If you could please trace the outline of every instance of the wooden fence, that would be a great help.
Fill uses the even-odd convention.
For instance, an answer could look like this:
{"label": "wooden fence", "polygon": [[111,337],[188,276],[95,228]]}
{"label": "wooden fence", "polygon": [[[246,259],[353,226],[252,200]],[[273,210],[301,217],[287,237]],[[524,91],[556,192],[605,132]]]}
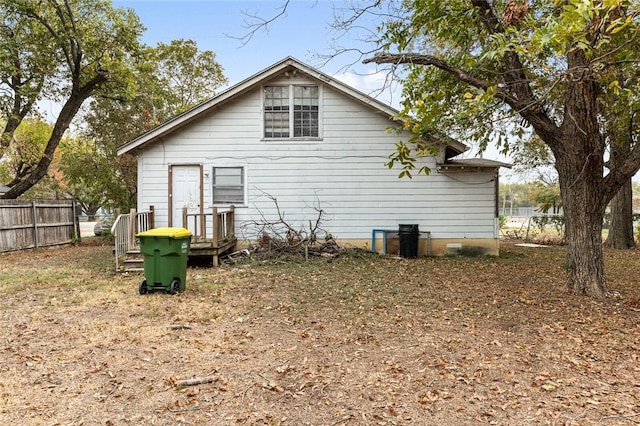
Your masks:
{"label": "wooden fence", "polygon": [[80,238],[80,232],[77,216],[81,211],[75,202],[71,200],[0,200],[0,252],[4,252],[71,243]]}

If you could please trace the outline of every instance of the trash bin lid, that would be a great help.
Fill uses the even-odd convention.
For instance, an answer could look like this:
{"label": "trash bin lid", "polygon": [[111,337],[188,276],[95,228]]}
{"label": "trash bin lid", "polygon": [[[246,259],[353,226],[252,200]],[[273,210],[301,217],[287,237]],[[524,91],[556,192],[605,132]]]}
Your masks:
{"label": "trash bin lid", "polygon": [[189,237],[193,234],[188,229],[175,227],[159,227],[161,228],[156,228],[146,231],[137,234],[137,236],[148,236],[163,237],[178,238]]}

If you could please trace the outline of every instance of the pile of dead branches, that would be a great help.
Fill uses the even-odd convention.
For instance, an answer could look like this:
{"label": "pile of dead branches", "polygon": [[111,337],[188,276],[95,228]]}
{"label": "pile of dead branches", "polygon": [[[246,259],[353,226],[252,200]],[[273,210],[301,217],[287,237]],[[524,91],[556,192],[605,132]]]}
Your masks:
{"label": "pile of dead branches", "polygon": [[317,205],[313,207],[317,214],[315,220],[310,220],[306,226],[296,227],[287,221],[284,214],[280,209],[277,200],[273,195],[264,194],[272,200],[276,208],[277,218],[269,221],[261,211],[261,220],[248,223],[244,225],[252,234],[257,236],[255,242],[248,247],[252,256],[264,258],[278,258],[285,255],[302,256],[306,259],[313,257],[325,257],[332,258],[340,255],[341,249],[331,234],[325,231],[321,226],[326,216],[326,212]]}
{"label": "pile of dead branches", "polygon": [[308,259],[310,257],[318,257],[333,258],[338,256],[342,250],[331,234],[326,234],[324,238],[320,241],[316,238],[311,238],[303,236],[300,232],[288,232],[284,238],[278,235],[274,236],[264,232],[257,241],[249,247],[250,252],[254,255],[265,258],[277,258],[286,255],[302,256]]}

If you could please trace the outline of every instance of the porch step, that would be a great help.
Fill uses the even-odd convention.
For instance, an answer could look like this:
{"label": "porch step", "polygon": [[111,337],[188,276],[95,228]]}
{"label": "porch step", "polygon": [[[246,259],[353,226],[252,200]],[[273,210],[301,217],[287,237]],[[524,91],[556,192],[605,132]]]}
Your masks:
{"label": "porch step", "polygon": [[144,272],[144,260],[141,255],[139,250],[132,250],[127,252],[126,257],[123,264],[124,272]]}

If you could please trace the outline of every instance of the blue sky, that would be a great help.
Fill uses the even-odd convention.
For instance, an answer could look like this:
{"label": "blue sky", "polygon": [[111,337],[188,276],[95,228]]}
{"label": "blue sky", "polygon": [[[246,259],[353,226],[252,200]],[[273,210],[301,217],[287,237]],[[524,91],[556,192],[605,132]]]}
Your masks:
{"label": "blue sky", "polygon": [[[235,84],[263,69],[288,56],[292,56],[365,92],[397,107],[399,96],[389,91],[378,93],[384,82],[384,73],[376,73],[376,65],[363,65],[358,55],[341,54],[327,63],[317,55],[327,55],[333,52],[334,39],[339,35],[331,29],[335,12],[345,7],[345,1],[315,0],[292,0],[286,11],[286,15],[280,17],[265,28],[258,29],[254,36],[244,44],[238,38],[247,35],[251,31],[248,25],[257,21],[251,15],[266,19],[278,15],[285,0],[243,1],[223,0],[177,1],[137,0],[119,1],[113,0],[114,6],[133,9],[147,28],[142,40],[149,45],[181,38],[195,40],[200,49],[213,51],[231,85]],[[355,37],[348,39],[339,39],[339,43],[345,47],[363,46]]]}

